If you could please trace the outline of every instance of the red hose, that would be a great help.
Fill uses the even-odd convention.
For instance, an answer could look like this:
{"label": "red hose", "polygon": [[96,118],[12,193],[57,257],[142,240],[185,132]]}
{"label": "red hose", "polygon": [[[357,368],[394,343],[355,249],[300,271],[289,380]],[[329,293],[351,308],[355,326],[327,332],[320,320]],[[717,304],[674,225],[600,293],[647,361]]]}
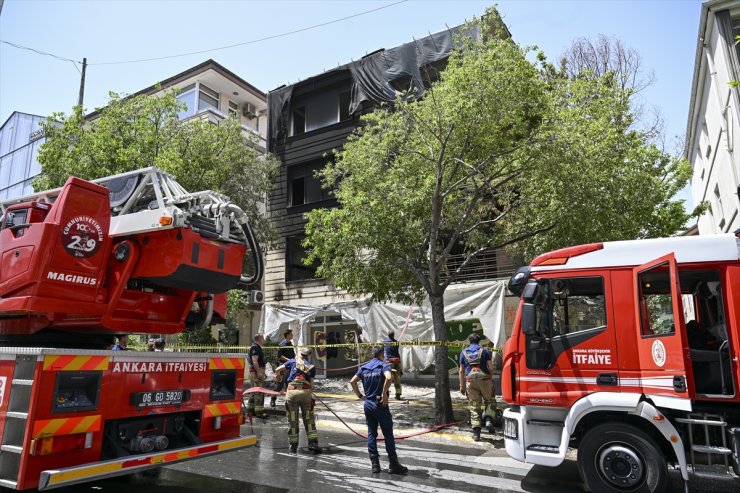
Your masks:
{"label": "red hose", "polygon": [[[413,437],[437,431],[444,428],[463,423],[464,422],[450,422],[429,428],[428,428],[404,435],[394,435],[394,438],[399,440]],[[343,424],[346,428],[359,437],[367,440],[367,435],[356,431],[337,414],[320,398],[316,394],[312,394],[321,404]],[[285,392],[279,392],[261,387],[253,387],[243,392],[243,395],[247,395],[253,393],[262,393],[272,395],[285,395]],[[383,438],[377,438],[377,440],[382,441],[385,439]]]}

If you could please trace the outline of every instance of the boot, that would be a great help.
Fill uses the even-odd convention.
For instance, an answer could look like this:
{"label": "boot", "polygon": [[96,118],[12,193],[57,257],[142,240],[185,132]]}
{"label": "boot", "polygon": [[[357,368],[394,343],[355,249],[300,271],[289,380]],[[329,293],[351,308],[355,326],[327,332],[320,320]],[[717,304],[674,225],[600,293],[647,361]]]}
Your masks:
{"label": "boot", "polygon": [[318,442],[309,442],[308,446],[308,450],[314,452],[314,454],[321,454],[323,450],[322,449],[318,444]]}
{"label": "boot", "polygon": [[275,408],[276,406],[276,399],[274,396],[270,401],[270,406],[271,408]]}
{"label": "boot", "polygon": [[401,394],[396,394],[395,399],[398,400],[402,400],[402,398]]}
{"label": "boot", "polygon": [[370,455],[370,459],[372,464],[372,473],[379,473],[381,472],[381,468],[378,455]]}
{"label": "boot", "polygon": [[476,442],[478,442],[482,439],[480,438],[481,428],[479,427],[474,427],[473,430],[473,440]]}
{"label": "boot", "polygon": [[298,444],[290,444],[290,452],[293,453],[297,452],[298,446]]}
{"label": "boot", "polygon": [[389,456],[389,460],[390,464],[389,471],[390,474],[397,474],[404,475],[408,473],[408,468],[400,464],[398,460],[397,456],[392,456],[394,457]]}

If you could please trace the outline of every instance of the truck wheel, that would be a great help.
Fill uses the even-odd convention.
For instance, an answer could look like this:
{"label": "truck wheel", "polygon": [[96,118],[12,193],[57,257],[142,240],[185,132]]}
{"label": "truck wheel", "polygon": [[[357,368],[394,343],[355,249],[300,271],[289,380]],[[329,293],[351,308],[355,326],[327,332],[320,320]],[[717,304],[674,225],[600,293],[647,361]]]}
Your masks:
{"label": "truck wheel", "polygon": [[578,466],[582,479],[593,493],[664,493],[667,487],[668,475],[664,454],[652,438],[638,428],[627,424],[614,423],[599,425],[588,431],[581,441],[578,450]]}

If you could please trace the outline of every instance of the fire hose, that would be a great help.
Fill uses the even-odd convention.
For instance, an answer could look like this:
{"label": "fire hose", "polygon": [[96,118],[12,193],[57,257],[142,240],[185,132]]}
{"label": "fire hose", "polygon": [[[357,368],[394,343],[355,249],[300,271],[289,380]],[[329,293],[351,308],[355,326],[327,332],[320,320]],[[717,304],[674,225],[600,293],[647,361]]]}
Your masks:
{"label": "fire hose", "polygon": [[[394,435],[395,439],[400,440],[414,437],[429,433],[435,432],[454,425],[458,425],[464,422],[459,421],[438,425],[411,433],[403,435]],[[314,393],[311,395],[317,400],[351,432],[361,438],[367,439],[367,435],[357,431],[354,429],[335,412],[319,397]],[[271,395],[285,395],[285,392],[280,392],[261,387],[254,387],[243,392],[243,396],[253,393],[261,393]],[[385,439],[378,437],[377,441],[382,441]],[[250,428],[252,424],[251,417],[250,418]]]}

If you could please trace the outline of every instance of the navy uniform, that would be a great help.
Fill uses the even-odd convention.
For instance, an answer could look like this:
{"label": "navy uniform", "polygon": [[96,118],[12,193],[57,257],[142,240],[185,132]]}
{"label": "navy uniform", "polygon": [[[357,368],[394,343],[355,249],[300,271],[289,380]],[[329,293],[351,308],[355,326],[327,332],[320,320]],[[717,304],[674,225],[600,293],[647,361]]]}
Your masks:
{"label": "navy uniform", "polygon": [[[263,351],[261,346],[262,336],[258,335],[255,339],[254,344],[250,347],[248,355],[250,385],[252,388],[263,387],[265,376],[265,371],[266,363]],[[266,418],[267,414],[264,405],[264,393],[252,392],[249,398],[247,408],[248,413],[259,417]],[[257,365],[253,362],[253,357],[257,357]]]}
{"label": "navy uniform", "polygon": [[[373,359],[361,367],[350,382],[359,399],[364,398],[364,410],[368,431],[368,450],[371,460],[373,473],[380,473],[380,466],[377,445],[378,425],[381,429],[385,440],[385,446],[390,464],[390,474],[406,474],[409,470],[400,464],[397,457],[393,432],[393,423],[387,400],[387,392],[392,378],[390,365],[380,359],[384,352],[383,347],[377,347],[372,349]],[[359,392],[358,381],[362,381],[364,396]]]}
{"label": "navy uniform", "polygon": [[[390,365],[395,389],[396,399],[400,401],[402,393],[401,378],[403,373],[402,370],[400,354],[400,347],[395,344],[391,345],[386,345],[384,348],[384,360]],[[394,333],[392,330],[387,337],[382,341],[385,343],[397,343],[394,337]]]}
{"label": "navy uniform", "polygon": [[312,383],[316,373],[316,369],[310,360],[311,349],[305,348],[300,351],[302,356],[299,360],[292,358],[276,369],[276,374],[281,375],[284,371],[288,373],[287,381],[286,408],[289,424],[288,434],[291,453],[297,451],[299,440],[299,431],[298,414],[300,409],[308,440],[308,449],[316,453],[321,453],[322,449],[318,446],[318,434],[316,429],[314,412],[315,402],[312,396]]}
{"label": "navy uniform", "polygon": [[[292,340],[287,337],[292,334],[292,330],[289,329],[284,332],[284,339],[280,341],[277,353],[278,360],[278,364],[281,365],[287,361],[295,358],[296,354],[293,345]],[[280,393],[285,387],[285,382],[279,382],[275,390]],[[273,395],[270,401],[270,406],[275,408],[277,396]]]}
{"label": "navy uniform", "polygon": [[[473,430],[474,440],[479,442],[481,428],[485,416],[495,417],[496,403],[493,394],[493,385],[491,372],[492,366],[491,353],[479,345],[480,339],[479,335],[473,334],[469,339],[471,343],[468,347],[462,350],[460,356],[460,391],[468,397],[470,404],[471,423]],[[486,406],[485,414],[483,408],[484,401]]]}

